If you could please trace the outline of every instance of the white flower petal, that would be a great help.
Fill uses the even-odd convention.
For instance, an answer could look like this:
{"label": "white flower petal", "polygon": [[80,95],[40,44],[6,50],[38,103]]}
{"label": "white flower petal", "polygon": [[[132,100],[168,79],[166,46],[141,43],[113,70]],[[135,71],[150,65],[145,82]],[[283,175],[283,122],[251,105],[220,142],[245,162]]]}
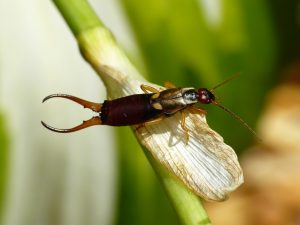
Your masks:
{"label": "white flower petal", "polygon": [[[185,184],[189,188],[204,199],[209,200],[220,201],[226,199],[229,193],[236,189],[239,185],[243,183],[243,174],[236,155],[233,149],[229,146],[225,144],[222,137],[208,126],[204,115],[192,114],[186,110],[186,126],[189,130],[189,141],[186,145],[184,133],[180,124],[181,119],[179,114],[167,118],[156,124],[150,125],[136,131],[136,134],[142,144],[151,152],[154,157]],[[142,93],[139,85],[146,84],[158,88],[163,88],[156,85],[146,82],[135,80],[121,74],[115,70],[106,66],[102,66],[100,71],[109,77],[108,94],[110,98],[116,98],[133,94]]]}

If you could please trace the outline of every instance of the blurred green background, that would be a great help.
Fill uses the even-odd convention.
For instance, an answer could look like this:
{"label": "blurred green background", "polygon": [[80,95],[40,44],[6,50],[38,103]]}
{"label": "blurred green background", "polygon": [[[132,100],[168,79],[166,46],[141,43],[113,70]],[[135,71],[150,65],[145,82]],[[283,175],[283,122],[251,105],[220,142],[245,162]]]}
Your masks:
{"label": "blurred green background", "polygon": [[[153,172],[129,128],[113,128],[104,127],[92,128],[83,132],[66,136],[50,133],[41,127],[40,120],[44,119],[57,126],[70,126],[88,115],[80,108],[64,102],[41,104],[41,100],[47,95],[59,92],[73,94],[92,101],[103,101],[105,97],[105,88],[91,69],[80,57],[75,41],[62,18],[50,1],[8,1],[0,0],[0,23],[2,28],[0,38],[0,104],[1,108],[0,133],[0,204],[2,224],[6,225],[77,224],[115,224],[122,225],[179,224],[178,220]],[[280,81],[280,71],[298,58],[300,53],[299,10],[299,1],[197,0],[141,0],[93,0],[91,3],[108,28],[112,31],[119,43],[134,63],[150,81],[161,85],[168,80],[179,86],[212,87],[234,74],[241,73],[239,77],[218,89],[216,93],[222,103],[240,116],[255,129],[258,118],[262,110],[266,94]],[[240,154],[255,142],[253,135],[225,112],[213,106],[207,106],[207,119],[210,126],[224,137],[225,142],[230,145]]]}

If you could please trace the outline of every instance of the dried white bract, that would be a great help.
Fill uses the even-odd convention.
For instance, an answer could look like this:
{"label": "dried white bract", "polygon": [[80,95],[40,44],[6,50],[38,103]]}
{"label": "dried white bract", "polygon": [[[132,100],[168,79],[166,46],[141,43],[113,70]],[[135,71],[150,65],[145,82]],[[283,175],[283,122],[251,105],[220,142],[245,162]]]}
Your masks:
{"label": "dried white bract", "polygon": [[[154,157],[185,184],[190,189],[198,195],[207,200],[220,201],[225,200],[228,194],[237,188],[243,181],[243,174],[236,155],[233,149],[224,143],[223,138],[209,127],[207,123],[204,115],[194,114],[187,112],[186,125],[189,130],[189,141],[186,145],[184,132],[180,125],[180,115],[175,115],[164,119],[160,122],[152,125],[148,125],[140,129],[136,129],[136,134],[142,144],[151,152]],[[111,78],[110,83],[113,87],[117,87],[118,91],[108,93],[112,99],[139,93],[143,93],[139,85],[146,84],[157,88],[158,86],[153,84],[124,77],[119,72],[104,66],[100,70]]]}
{"label": "dried white bract", "polygon": [[[243,183],[243,174],[234,150],[223,142],[223,138],[208,126],[204,115],[194,114],[187,113],[186,122],[186,126],[189,130],[189,140],[188,145],[186,145],[184,133],[180,125],[180,115],[175,115],[165,119],[159,123],[137,130],[136,134],[142,144],[151,152],[153,156],[173,174],[177,177],[190,189],[198,195],[207,200],[220,201],[226,199],[229,193],[236,189],[239,185]],[[144,84],[158,88],[163,88],[156,85],[143,81],[143,79],[132,65],[124,54],[116,45],[110,33],[105,29],[99,29],[97,28],[85,33],[78,37],[79,44],[82,50],[84,56],[92,65],[101,77],[107,88],[108,98],[113,99],[142,92],[139,85]],[[99,46],[94,46],[96,42]]]}

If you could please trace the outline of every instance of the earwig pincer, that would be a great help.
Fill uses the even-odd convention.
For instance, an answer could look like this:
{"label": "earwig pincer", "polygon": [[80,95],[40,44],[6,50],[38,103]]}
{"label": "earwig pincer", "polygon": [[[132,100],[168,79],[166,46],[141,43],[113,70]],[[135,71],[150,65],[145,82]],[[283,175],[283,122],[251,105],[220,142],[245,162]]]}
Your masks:
{"label": "earwig pincer", "polygon": [[217,102],[214,95],[213,90],[227,82],[229,79],[209,90],[205,88],[201,88],[197,89],[193,88],[179,88],[169,82],[165,82],[166,89],[162,91],[147,85],[141,85],[141,88],[144,94],[136,94],[111,100],[105,100],[102,104],[90,102],[71,95],[63,94],[56,94],[50,95],[44,98],[43,102],[51,98],[65,98],[75,102],[99,114],[86,121],[79,125],[69,129],[61,129],[52,127],[41,121],[42,125],[48,129],[55,132],[64,133],[74,132],[95,125],[123,126],[136,125],[147,125],[158,122],[166,117],[169,117],[179,112],[181,113],[181,126],[185,133],[186,142],[188,142],[189,137],[188,130],[185,125],[185,110],[189,110],[193,113],[197,113],[202,114],[207,112],[200,106],[195,106],[196,103],[209,104],[213,104],[223,109],[237,119],[253,133],[255,133],[241,118]]}

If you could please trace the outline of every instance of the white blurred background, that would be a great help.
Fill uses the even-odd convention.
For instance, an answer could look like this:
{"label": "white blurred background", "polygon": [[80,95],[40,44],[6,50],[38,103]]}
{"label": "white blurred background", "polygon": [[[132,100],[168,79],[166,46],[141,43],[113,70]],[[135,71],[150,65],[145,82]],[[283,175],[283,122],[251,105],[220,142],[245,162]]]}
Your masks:
{"label": "white blurred background", "polygon": [[[81,107],[71,102],[58,99],[42,104],[42,99],[49,94],[58,93],[68,93],[91,101],[102,102],[105,98],[105,89],[101,81],[86,62],[81,58],[74,38],[61,16],[51,1],[30,0],[26,1],[16,0],[8,1],[0,0],[0,106],[5,118],[11,141],[9,156],[9,176],[6,198],[4,204],[3,225],[26,225],[59,224],[69,225],[84,224],[111,224],[114,212],[116,184],[116,155],[114,147],[112,127],[93,127],[77,133],[67,134],[59,134],[51,132],[41,126],[40,120],[57,127],[67,128],[78,124],[92,115]],[[118,6],[115,1],[103,0],[92,2],[104,21],[114,32],[121,44],[134,52],[134,47]]]}

